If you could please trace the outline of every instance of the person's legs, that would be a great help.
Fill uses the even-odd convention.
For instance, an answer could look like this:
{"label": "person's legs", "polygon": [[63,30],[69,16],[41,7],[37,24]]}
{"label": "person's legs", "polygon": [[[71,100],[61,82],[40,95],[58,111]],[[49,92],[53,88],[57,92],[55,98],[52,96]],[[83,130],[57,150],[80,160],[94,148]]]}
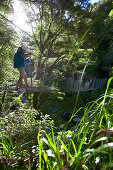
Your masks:
{"label": "person's legs", "polygon": [[26,89],[28,85],[27,82],[27,76],[24,70],[24,77],[25,87]]}
{"label": "person's legs", "polygon": [[20,77],[18,81],[17,80],[16,88],[14,89],[18,89],[22,81],[22,79]]}
{"label": "person's legs", "polygon": [[17,68],[19,72],[20,76],[18,82],[17,80],[16,88],[14,89],[18,89],[22,81],[23,77],[22,73],[22,69],[21,68]]}
{"label": "person's legs", "polygon": [[26,89],[28,87],[27,80],[27,76],[25,71],[23,67],[21,68],[17,68],[20,74],[20,76],[16,86],[16,89],[18,89],[18,87],[19,87],[21,83],[23,78],[24,78],[25,86]]}
{"label": "person's legs", "polygon": [[25,84],[25,88],[29,87],[28,86],[27,81],[27,76],[25,71],[24,68],[21,68],[22,76],[24,79]]}
{"label": "person's legs", "polygon": [[19,72],[20,76],[18,82],[17,80],[16,88],[17,90],[22,82],[23,77],[24,79],[24,73],[25,75],[24,71],[25,72],[23,67],[19,68],[17,68]]}

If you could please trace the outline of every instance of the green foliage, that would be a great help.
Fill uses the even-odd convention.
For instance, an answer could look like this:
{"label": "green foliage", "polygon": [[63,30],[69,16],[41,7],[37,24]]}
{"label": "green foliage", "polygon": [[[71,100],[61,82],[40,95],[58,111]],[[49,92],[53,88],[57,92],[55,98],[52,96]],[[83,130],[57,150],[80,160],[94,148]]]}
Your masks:
{"label": "green foliage", "polygon": [[[81,169],[85,167],[90,168],[103,168],[107,166],[112,166],[112,158],[111,160],[112,152],[112,135],[111,137],[113,123],[112,108],[113,104],[112,99],[112,89],[109,93],[108,89],[111,82],[112,78],[108,82],[106,90],[104,95],[96,100],[87,104],[84,110],[84,114],[79,123],[72,127],[67,131],[65,126],[63,130],[59,131],[59,127],[54,126],[58,122],[53,123],[52,119],[46,114],[45,116],[41,114],[35,110],[31,108],[27,109],[21,107],[18,111],[9,112],[8,115],[1,118],[1,128],[2,132],[1,141],[1,146],[2,150],[1,152],[1,156],[4,155],[8,157],[12,157],[24,159],[24,157],[29,157],[31,154],[34,159],[37,154],[38,154],[39,165],[38,169],[44,169],[45,167],[48,169],[59,169],[66,166],[72,168]],[[59,92],[60,98],[57,96],[60,101],[66,96]],[[73,113],[73,117],[80,109],[78,111]],[[109,133],[110,137],[105,134]],[[36,144],[38,139],[38,145]],[[69,123],[72,118],[71,116]],[[57,100],[53,98],[55,101]]]}
{"label": "green foliage", "polygon": [[[113,142],[112,144],[112,139],[105,135],[107,131],[112,132],[112,129],[113,123],[111,120],[110,112],[108,111],[110,106],[113,102],[109,103],[111,101],[111,92],[109,95],[108,90],[110,83],[113,78],[110,78],[108,82],[105,94],[100,98],[91,104],[91,102],[86,108],[84,114],[79,124],[74,127],[73,126],[73,131],[68,131],[67,136],[65,132],[66,131],[61,132],[62,135],[56,138],[56,141],[52,129],[51,137],[49,136],[45,133],[43,134],[44,138],[41,136],[40,142],[38,136],[38,142],[42,144],[43,148],[46,146],[43,143],[47,144],[49,148],[47,149],[51,150],[52,154],[47,157],[47,152],[45,148],[43,152],[41,152],[41,154],[45,153],[46,155],[46,163],[47,167],[51,164],[52,168],[54,165],[56,160],[56,168],[60,168],[60,165],[64,166],[67,161],[68,161],[71,168],[78,169],[80,169],[86,167],[91,169],[92,168],[96,169],[99,165],[99,168],[103,168],[107,166],[112,166],[112,162],[111,157]],[[64,159],[60,159],[60,164],[57,160],[56,154],[57,155],[61,156],[63,154]],[[61,148],[56,150],[56,147]],[[90,113],[90,119],[88,115],[88,114]],[[109,108],[107,104],[108,102],[109,104]],[[64,151],[60,149],[63,148],[65,152]],[[49,160],[49,165],[48,163]]]}
{"label": "green foliage", "polygon": [[[113,28],[112,21],[112,17],[109,16],[112,16],[112,9],[113,5],[111,0],[110,1],[106,0],[108,1],[103,1],[99,3],[96,4],[96,8],[94,5],[92,16],[93,15],[94,18],[101,16],[99,15],[103,13],[103,14],[100,19],[96,22],[94,27],[92,27],[92,30],[91,30],[93,34],[91,35],[92,39],[92,44],[96,49],[95,48],[94,53],[91,58],[94,62],[95,60],[95,66],[96,66],[94,71],[99,75],[97,76],[104,77],[108,77],[109,74],[111,70],[112,66],[112,46],[111,48],[112,40],[111,41],[112,33],[112,26]],[[98,44],[98,48],[97,45],[97,43]],[[99,42],[99,45],[98,43]]]}
{"label": "green foliage", "polygon": [[0,40],[1,38],[0,45],[0,56],[1,54],[0,61],[0,82],[1,80],[4,85],[4,82],[9,80],[9,78],[11,79],[15,79],[15,75],[12,74],[14,70],[13,67],[13,57],[11,56],[14,56],[14,45],[13,47],[14,41],[14,31],[12,27],[13,26],[11,26],[1,17],[2,19],[0,21]]}
{"label": "green foliage", "polygon": [[9,158],[13,157],[16,155],[14,154],[16,146],[14,148],[13,144],[12,139],[8,137],[4,136],[3,136],[2,132],[0,138],[1,136],[1,140],[0,145],[2,145],[0,148],[2,149],[2,153],[1,156],[5,156]]}

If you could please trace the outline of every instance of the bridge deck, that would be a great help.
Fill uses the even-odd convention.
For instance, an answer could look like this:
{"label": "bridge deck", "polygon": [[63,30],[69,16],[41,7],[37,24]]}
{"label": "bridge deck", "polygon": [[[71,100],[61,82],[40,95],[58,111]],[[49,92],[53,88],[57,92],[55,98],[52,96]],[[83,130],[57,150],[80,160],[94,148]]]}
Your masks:
{"label": "bridge deck", "polygon": [[56,89],[53,89],[49,88],[51,89],[47,88],[42,87],[44,88],[34,87],[30,87],[27,89],[23,88],[25,87],[20,88],[17,90],[15,90],[15,87],[11,87],[7,88],[6,87],[2,87],[1,89],[0,87],[0,91],[13,91],[26,92],[32,92],[30,93],[39,92],[56,92],[60,91]]}

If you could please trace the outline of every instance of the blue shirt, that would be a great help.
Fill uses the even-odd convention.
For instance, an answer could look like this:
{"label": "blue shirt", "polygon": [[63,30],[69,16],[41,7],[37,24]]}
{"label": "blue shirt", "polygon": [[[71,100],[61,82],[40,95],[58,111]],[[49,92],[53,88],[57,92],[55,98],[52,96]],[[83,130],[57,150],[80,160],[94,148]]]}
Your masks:
{"label": "blue shirt", "polygon": [[15,52],[14,59],[14,68],[26,67],[25,66],[25,58],[20,55],[24,54],[24,51],[22,50],[20,51],[16,53]]}

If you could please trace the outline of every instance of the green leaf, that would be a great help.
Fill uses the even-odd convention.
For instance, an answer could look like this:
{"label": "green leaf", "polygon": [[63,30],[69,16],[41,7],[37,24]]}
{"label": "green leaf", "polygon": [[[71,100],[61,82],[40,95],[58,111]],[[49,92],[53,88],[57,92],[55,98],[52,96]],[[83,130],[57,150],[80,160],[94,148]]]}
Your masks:
{"label": "green leaf", "polygon": [[76,155],[78,154],[77,151],[74,141],[71,139],[72,144]]}
{"label": "green leaf", "polygon": [[112,20],[113,18],[113,8],[109,13],[109,16]]}
{"label": "green leaf", "polygon": [[[68,149],[61,139],[59,139],[65,150],[69,156],[71,159],[72,157],[72,156]],[[68,161],[68,160],[67,159],[67,161]]]}
{"label": "green leaf", "polygon": [[39,170],[43,169],[41,168],[42,164],[41,166],[42,159],[42,155],[41,157],[42,153],[42,139],[40,142],[40,131],[39,131],[37,136],[39,147],[40,151],[39,149]]}
{"label": "green leaf", "polygon": [[52,134],[54,146],[56,147],[56,144],[54,134],[53,129],[51,124],[51,126]]}

